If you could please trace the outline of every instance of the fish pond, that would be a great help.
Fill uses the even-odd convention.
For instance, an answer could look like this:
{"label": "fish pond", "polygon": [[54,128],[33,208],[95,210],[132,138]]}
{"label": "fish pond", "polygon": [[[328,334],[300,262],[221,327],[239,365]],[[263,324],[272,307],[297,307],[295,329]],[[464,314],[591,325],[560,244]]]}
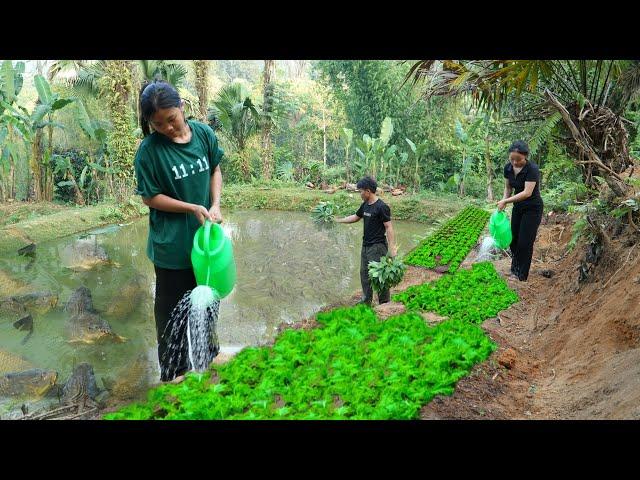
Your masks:
{"label": "fish pond", "polygon": [[[147,386],[160,380],[156,354],[156,335],[153,315],[154,287],[154,268],[145,253],[149,218],[143,217],[129,224],[109,226],[38,245],[35,256],[0,256],[0,301],[4,302],[0,308],[0,375],[29,368],[57,371],[57,384],[63,384],[77,364],[86,362],[92,365],[99,389],[106,386],[123,398],[134,398],[143,395]],[[360,288],[359,271],[362,222],[323,229],[314,224],[308,214],[259,210],[228,212],[224,225],[225,233],[232,238],[237,269],[237,283],[231,294],[222,300],[217,329],[222,353],[235,353],[246,347],[263,345],[273,340],[280,322],[291,323],[309,317],[326,305],[348,299]],[[65,305],[79,287],[87,287],[95,313],[90,317],[102,325],[106,322],[112,333],[103,337],[94,336],[95,325],[84,326]],[[393,221],[400,254],[406,253],[418,244],[432,229],[429,225],[400,221]],[[0,414],[25,402],[24,398],[6,395],[0,399]],[[16,326],[28,314],[32,319]]]}

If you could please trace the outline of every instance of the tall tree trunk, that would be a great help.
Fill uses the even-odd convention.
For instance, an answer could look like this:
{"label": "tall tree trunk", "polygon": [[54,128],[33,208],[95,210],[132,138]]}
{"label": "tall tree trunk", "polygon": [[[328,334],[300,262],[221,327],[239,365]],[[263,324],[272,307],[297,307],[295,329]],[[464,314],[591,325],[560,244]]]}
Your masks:
{"label": "tall tree trunk", "polygon": [[[114,177],[112,173],[105,172],[105,178],[107,181],[108,189],[110,196],[112,200],[115,196]],[[106,156],[105,157],[105,165],[107,169],[111,169],[110,162],[108,155]]]}
{"label": "tall tree trunk", "polygon": [[493,177],[493,170],[491,161],[490,150],[490,143],[491,139],[488,135],[485,139],[485,144],[486,148],[485,153],[485,157],[487,176],[487,199],[490,203],[494,201],[494,197],[492,185]]}
{"label": "tall tree trunk", "polygon": [[12,158],[11,162],[8,183],[8,190],[9,198],[11,199],[15,199],[15,163],[13,159]]}
{"label": "tall tree trunk", "polygon": [[[16,194],[15,191],[15,170],[16,160],[12,154],[9,157],[10,164],[10,168],[8,182],[8,191],[10,199],[15,199]],[[14,136],[13,129],[9,127],[8,134],[9,142],[14,145]]]}
{"label": "tall tree trunk", "polygon": [[262,155],[263,159],[262,166],[262,172],[264,180],[270,180],[273,172],[273,159],[272,136],[272,123],[271,116],[273,108],[272,104],[273,100],[273,82],[275,74],[275,60],[264,60],[263,87],[263,117],[262,142]]}
{"label": "tall tree trunk", "polygon": [[140,117],[141,119],[139,96],[140,90],[142,89],[142,85],[145,80],[140,72],[141,68],[139,61],[137,62],[131,62],[130,70],[132,75],[132,88],[133,96],[132,103],[136,106],[134,107],[135,115],[135,124],[137,128],[140,124]]}
{"label": "tall tree trunk", "polygon": [[76,203],[81,205],[85,205],[86,203],[85,199],[79,187],[75,177],[72,170],[71,169],[67,171],[67,178],[71,180],[73,183],[75,194],[75,201]]}
{"label": "tall tree trunk", "polygon": [[[48,158],[45,164],[45,177],[44,194],[45,200],[49,201],[53,201],[53,170],[52,166],[53,152],[53,145],[52,141],[53,131],[53,126],[49,124],[48,129]],[[50,117],[49,121],[53,120]]]}
{"label": "tall tree trunk", "polygon": [[102,80],[101,88],[107,101],[109,114],[113,127],[107,138],[107,144],[111,166],[115,168],[117,179],[117,186],[116,196],[120,201],[129,196],[131,183],[134,175],[133,162],[138,142],[133,134],[132,108],[129,102],[132,92],[132,62],[128,60],[110,60],[105,62],[105,76]]}
{"label": "tall tree trunk", "polygon": [[42,141],[43,133],[41,128],[37,128],[35,133],[31,151],[30,167],[31,171],[28,192],[28,198],[33,201],[40,202],[42,199],[42,191],[41,187],[42,183],[42,174],[41,170],[42,158]]}
{"label": "tall tree trunk", "polygon": [[350,183],[351,179],[351,172],[349,158],[349,149],[350,145],[348,144],[347,143],[346,150],[345,159],[346,179],[347,183]]}
{"label": "tall tree trunk", "polygon": [[325,169],[326,169],[327,165],[327,140],[326,129],[327,129],[325,113],[324,109],[322,109],[322,116],[323,124],[322,128],[323,132],[323,161]]}
{"label": "tall tree trunk", "polygon": [[199,120],[205,124],[207,121],[208,85],[208,76],[209,62],[206,60],[194,60],[195,80],[195,86],[199,102]]}
{"label": "tall tree trunk", "polygon": [[[42,163],[42,142],[43,132],[41,128],[36,128],[32,148],[30,165],[31,169],[30,181],[28,187],[28,198],[37,202],[42,201],[42,173],[41,169]],[[39,60],[36,63],[36,73],[41,76],[43,73],[44,62]],[[36,106],[41,103],[39,98],[36,102]]]}
{"label": "tall tree trunk", "polygon": [[305,73],[307,62],[306,60],[296,60],[295,63],[294,75],[296,79],[301,79]]}
{"label": "tall tree trunk", "polygon": [[463,155],[462,170],[460,175],[459,192],[459,196],[463,197],[465,193],[464,186],[464,168],[465,168],[464,164],[466,156],[466,152],[464,148],[463,149]]}

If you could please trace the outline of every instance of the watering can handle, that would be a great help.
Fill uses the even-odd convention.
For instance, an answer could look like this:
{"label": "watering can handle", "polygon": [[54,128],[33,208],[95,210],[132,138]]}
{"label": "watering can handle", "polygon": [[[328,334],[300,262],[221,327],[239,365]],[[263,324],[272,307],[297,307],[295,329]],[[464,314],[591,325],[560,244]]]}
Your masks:
{"label": "watering can handle", "polygon": [[208,255],[209,251],[210,239],[212,223],[208,220],[205,220],[204,227],[204,232],[203,244],[205,255]]}

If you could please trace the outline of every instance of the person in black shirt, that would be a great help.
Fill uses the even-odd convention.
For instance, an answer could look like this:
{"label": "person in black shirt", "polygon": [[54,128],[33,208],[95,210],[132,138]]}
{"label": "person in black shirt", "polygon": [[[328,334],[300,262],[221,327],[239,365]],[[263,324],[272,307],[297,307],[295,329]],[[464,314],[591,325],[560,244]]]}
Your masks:
{"label": "person in black shirt", "polygon": [[[510,247],[512,253],[511,274],[521,281],[526,281],[529,273],[533,251],[533,246],[543,214],[543,203],[539,188],[540,178],[540,171],[538,166],[528,159],[529,149],[524,141],[519,140],[512,143],[509,149],[509,161],[504,168],[505,187],[503,199],[498,202],[498,210],[503,210],[508,203],[514,203],[511,220],[512,240]],[[511,194],[515,189],[515,195]]]}
{"label": "person in black shirt", "polygon": [[[361,303],[371,305],[373,298],[373,292],[368,273],[368,264],[372,261],[379,261],[381,257],[387,255],[389,248],[392,257],[397,256],[397,250],[393,228],[391,221],[391,214],[389,206],[376,196],[377,186],[376,181],[370,177],[364,177],[356,184],[363,202],[355,214],[335,221],[339,223],[354,223],[364,218],[364,230],[361,257],[360,275],[363,292],[363,297]],[[386,290],[378,293],[379,304],[390,302],[390,291]]]}

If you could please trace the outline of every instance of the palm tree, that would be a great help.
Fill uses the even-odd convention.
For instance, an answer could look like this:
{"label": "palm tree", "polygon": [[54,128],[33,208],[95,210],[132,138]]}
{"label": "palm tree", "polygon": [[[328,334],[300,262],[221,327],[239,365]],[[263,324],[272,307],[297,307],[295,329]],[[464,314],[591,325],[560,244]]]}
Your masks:
{"label": "palm tree", "polygon": [[241,167],[245,179],[249,179],[250,171],[249,163],[244,151],[247,140],[259,131],[260,125],[260,115],[256,109],[245,86],[237,82],[225,86],[218,93],[209,112],[208,118],[209,122],[220,122],[216,125],[221,125],[219,129],[223,135],[238,151],[242,160]]}
{"label": "palm tree", "polygon": [[15,184],[15,176],[17,163],[19,156],[19,145],[24,142],[27,146],[31,140],[31,122],[27,113],[21,110],[17,103],[17,98],[23,87],[25,66],[25,62],[17,62],[14,67],[12,60],[4,60],[0,67],[0,174],[0,202],[9,198],[14,199],[16,191]]}
{"label": "palm tree", "polygon": [[[532,142],[532,150],[548,139],[554,128],[562,120],[565,127],[565,142],[582,169],[585,183],[590,186],[596,186],[594,177],[601,176],[618,196],[625,196],[629,191],[620,174],[633,164],[628,148],[628,133],[622,115],[626,107],[640,92],[640,61],[588,60],[571,61],[561,60],[488,60],[482,61],[424,60],[413,64],[405,80],[413,77],[414,83],[426,79],[425,96],[469,94],[477,106],[498,113],[511,109],[511,115],[544,121]],[[514,98],[521,99],[519,105],[508,104]]]}
{"label": "palm tree", "polygon": [[51,84],[56,78],[62,77],[67,80],[77,78],[78,72],[84,68],[88,64],[88,60],[55,60],[48,69],[48,80]]}
{"label": "palm tree", "polygon": [[106,61],[101,60],[99,61],[84,63],[79,69],[76,76],[67,80],[68,85],[73,89],[74,93],[82,97],[98,98],[100,95],[99,80],[105,76],[105,69]]}
{"label": "palm tree", "polygon": [[187,68],[180,63],[163,60],[139,60],[138,64],[141,70],[143,79],[151,81],[157,78],[161,78],[177,88],[183,84],[187,74]]}

